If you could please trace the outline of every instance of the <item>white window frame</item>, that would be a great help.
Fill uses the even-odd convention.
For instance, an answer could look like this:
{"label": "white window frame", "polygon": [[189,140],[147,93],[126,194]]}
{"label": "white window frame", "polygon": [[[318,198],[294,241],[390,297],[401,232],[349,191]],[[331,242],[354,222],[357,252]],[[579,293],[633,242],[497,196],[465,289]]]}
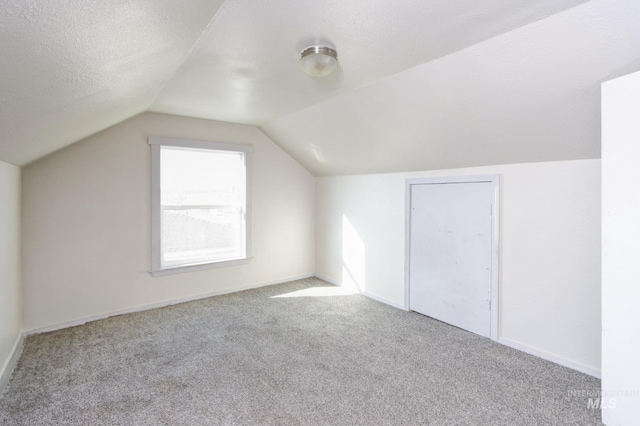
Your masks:
{"label": "white window frame", "polygon": [[[150,136],[147,141],[151,146],[152,159],[151,164],[151,228],[152,257],[151,266],[151,275],[158,276],[246,264],[251,261],[251,222],[251,198],[251,170],[253,147],[246,145],[227,144],[221,143]],[[246,172],[245,248],[245,257],[239,259],[210,262],[192,265],[169,267],[162,267],[161,258],[162,254],[161,241],[161,159],[160,154],[162,146],[166,146],[237,152],[244,153]]]}

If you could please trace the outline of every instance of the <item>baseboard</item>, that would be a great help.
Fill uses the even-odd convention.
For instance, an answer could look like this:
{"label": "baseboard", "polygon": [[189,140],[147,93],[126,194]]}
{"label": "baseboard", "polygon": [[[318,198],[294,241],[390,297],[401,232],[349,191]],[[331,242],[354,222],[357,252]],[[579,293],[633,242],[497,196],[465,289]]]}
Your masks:
{"label": "baseboard", "polygon": [[505,338],[499,338],[498,343],[529,354],[566,367],[600,379],[601,377],[601,371],[597,369],[587,366],[550,353],[545,351],[534,348],[522,343]]}
{"label": "baseboard", "polygon": [[314,274],[314,277],[324,281],[330,284],[337,286],[342,286],[335,280],[334,280],[322,275],[323,274],[316,274],[318,273]]}
{"label": "baseboard", "polygon": [[24,333],[21,333],[16,340],[10,356],[4,367],[0,373],[0,397],[6,389],[12,374],[16,366],[22,352],[24,344]]}
{"label": "baseboard", "polygon": [[145,311],[174,305],[207,298],[222,295],[274,285],[302,279],[311,278],[316,274],[304,274],[306,275],[295,276],[252,285],[245,286],[231,289],[227,289],[173,300],[149,304],[88,317],[47,326],[33,328],[24,332],[26,336],[59,330],[77,326],[115,316]]}
{"label": "baseboard", "polygon": [[[380,302],[402,310],[406,310],[404,305],[391,301],[383,297],[378,296],[370,293],[366,291],[359,293],[364,296],[376,301]],[[333,285],[340,286],[338,282],[322,275],[315,273],[315,277]]]}
{"label": "baseboard", "polygon": [[362,294],[367,297],[371,299],[391,306],[402,310],[405,310],[404,305],[394,302],[382,297],[375,295],[372,294],[365,291]]}
{"label": "baseboard", "polygon": [[[309,273],[311,274],[307,274],[296,276],[290,277],[267,282],[253,288],[265,287],[266,286],[281,284],[293,281],[311,278],[314,278],[316,275],[313,273]],[[230,292],[234,292],[236,291],[232,291]]]}

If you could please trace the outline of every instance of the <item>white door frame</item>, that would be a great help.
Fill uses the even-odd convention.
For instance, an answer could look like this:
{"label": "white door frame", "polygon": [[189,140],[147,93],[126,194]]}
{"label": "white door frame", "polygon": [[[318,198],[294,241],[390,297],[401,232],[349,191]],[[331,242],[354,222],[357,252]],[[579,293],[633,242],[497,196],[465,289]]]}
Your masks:
{"label": "white door frame", "polygon": [[410,311],[409,299],[410,301],[410,260],[411,238],[411,185],[438,184],[467,183],[473,183],[484,182],[493,184],[493,208],[492,215],[493,219],[492,230],[492,256],[491,279],[491,295],[490,299],[491,313],[491,323],[490,336],[491,340],[497,341],[499,332],[499,289],[500,273],[499,262],[500,252],[499,248],[500,234],[500,220],[499,216],[500,208],[500,175],[474,175],[470,176],[451,176],[416,178],[406,179],[405,190],[405,291],[404,310]]}

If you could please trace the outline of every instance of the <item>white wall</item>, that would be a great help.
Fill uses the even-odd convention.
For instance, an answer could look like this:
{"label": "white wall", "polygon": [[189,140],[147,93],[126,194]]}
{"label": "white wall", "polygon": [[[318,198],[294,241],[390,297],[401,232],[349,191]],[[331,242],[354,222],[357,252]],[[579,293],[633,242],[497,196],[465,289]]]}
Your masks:
{"label": "white wall", "polygon": [[22,332],[21,317],[22,312],[21,305],[20,278],[20,168],[0,161],[0,380],[11,367],[11,359]]}
{"label": "white wall", "polygon": [[[638,282],[640,278],[640,193],[638,186],[640,179],[640,93],[640,73],[636,73],[602,84],[603,141],[602,146],[603,231],[602,275],[602,379],[603,403],[608,407],[603,409],[603,422],[609,425],[637,425],[640,417],[640,286]],[[615,402],[615,408],[609,406]]]}
{"label": "white wall", "polygon": [[500,336],[503,341],[597,376],[600,369],[600,160],[575,161],[519,164],[437,171],[317,178],[316,184],[316,272],[334,283],[347,283],[355,279],[361,290],[373,297],[397,306],[404,305],[405,225],[405,178],[450,175],[501,174],[501,239]]}
{"label": "white wall", "polygon": [[[23,168],[23,249],[24,323],[27,330],[47,327],[124,310],[212,293],[231,291],[314,274],[314,178],[258,130],[253,127],[151,113],[145,113],[95,135]],[[253,166],[253,259],[250,264],[160,277],[150,276],[150,147],[146,141],[149,135],[252,145],[254,149]]]}

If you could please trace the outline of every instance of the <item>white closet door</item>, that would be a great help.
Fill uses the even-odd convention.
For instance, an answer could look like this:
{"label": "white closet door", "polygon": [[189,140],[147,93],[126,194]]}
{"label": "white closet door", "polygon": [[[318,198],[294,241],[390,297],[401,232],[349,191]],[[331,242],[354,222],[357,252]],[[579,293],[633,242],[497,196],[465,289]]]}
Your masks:
{"label": "white closet door", "polygon": [[486,337],[491,336],[491,308],[493,225],[494,184],[490,182],[466,182],[411,185],[410,260],[409,291],[410,309]]}

